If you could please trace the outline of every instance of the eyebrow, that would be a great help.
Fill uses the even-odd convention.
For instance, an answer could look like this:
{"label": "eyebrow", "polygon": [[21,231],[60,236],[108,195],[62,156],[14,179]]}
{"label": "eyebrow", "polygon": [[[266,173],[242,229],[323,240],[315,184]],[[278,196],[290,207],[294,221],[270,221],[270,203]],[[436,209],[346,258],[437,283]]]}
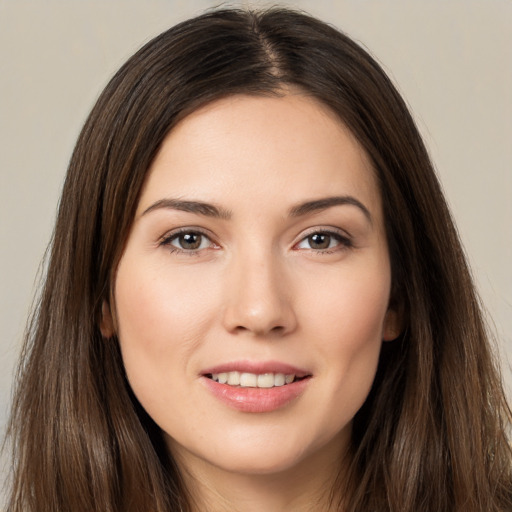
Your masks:
{"label": "eyebrow", "polygon": [[[228,210],[210,203],[198,201],[185,200],[170,198],[165,198],[157,201],[144,210],[141,216],[145,215],[157,209],[171,209],[188,212],[214,218],[219,218],[224,220],[228,220],[232,217],[232,213]],[[372,217],[367,207],[353,196],[333,196],[304,202],[290,208],[288,213],[290,217],[298,217],[313,213],[319,212],[335,206],[344,205],[349,205],[354,206],[360,209],[370,223],[372,223]]]}
{"label": "eyebrow", "polygon": [[312,213],[316,213],[332,207],[340,205],[347,205],[354,206],[360,209],[370,223],[370,224],[374,223],[369,209],[366,206],[353,196],[333,196],[310,201],[292,207],[289,211],[289,215],[292,217],[297,217]]}
{"label": "eyebrow", "polygon": [[220,207],[205,202],[184,200],[169,198],[165,198],[155,202],[144,211],[141,215],[145,215],[150,212],[162,208],[167,209],[171,209],[198,214],[209,217],[219,218],[226,220],[230,219],[232,215],[230,211]]}

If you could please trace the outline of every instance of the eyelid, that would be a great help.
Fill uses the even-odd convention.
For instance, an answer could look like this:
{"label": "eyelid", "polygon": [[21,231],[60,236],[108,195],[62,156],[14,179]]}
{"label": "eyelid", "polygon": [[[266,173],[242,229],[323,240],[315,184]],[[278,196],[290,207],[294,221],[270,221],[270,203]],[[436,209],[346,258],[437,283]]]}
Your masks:
{"label": "eyelid", "polygon": [[171,242],[181,234],[194,233],[202,236],[208,239],[211,245],[216,248],[220,246],[215,241],[213,235],[206,229],[195,226],[183,226],[185,227],[176,228],[167,232],[159,238],[158,243],[159,246],[165,247],[172,252],[190,255],[195,255],[205,250],[206,249],[189,249],[191,250],[184,249],[171,245]]}
{"label": "eyelid", "polygon": [[297,243],[308,237],[317,233],[323,233],[331,235],[335,235],[348,240],[352,240],[353,236],[346,230],[332,226],[314,226],[303,231],[297,238]]}
{"label": "eyelid", "polygon": [[320,226],[315,226],[307,229],[302,232],[299,236],[300,240],[309,236],[313,234],[319,233],[334,234],[344,238],[351,239],[352,235],[344,229],[337,227],[325,225],[318,225]]}
{"label": "eyelid", "polygon": [[331,226],[316,226],[306,230],[300,234],[297,240],[293,245],[293,248],[297,248],[298,245],[309,237],[315,234],[324,234],[335,237],[340,243],[340,247],[337,247],[329,249],[316,249],[310,248],[309,250],[313,252],[326,254],[349,248],[354,246],[352,235],[345,230]]}
{"label": "eyelid", "polygon": [[[184,226],[168,231],[158,239],[158,245],[165,247],[172,252],[190,255],[196,255],[205,250],[216,248],[220,248],[220,245],[216,242],[213,234],[208,230],[204,228],[196,226]],[[339,242],[339,246],[329,249],[318,249],[310,248],[309,251],[326,254],[349,248],[354,246],[352,235],[345,230],[337,227],[329,226],[316,226],[305,230],[298,236],[293,244],[292,248],[299,250],[307,250],[309,249],[298,249],[297,246],[306,239],[315,234],[325,234],[336,238]],[[184,249],[171,245],[171,242],[180,235],[188,233],[194,233],[202,236],[208,239],[210,243],[209,247],[201,249]]]}

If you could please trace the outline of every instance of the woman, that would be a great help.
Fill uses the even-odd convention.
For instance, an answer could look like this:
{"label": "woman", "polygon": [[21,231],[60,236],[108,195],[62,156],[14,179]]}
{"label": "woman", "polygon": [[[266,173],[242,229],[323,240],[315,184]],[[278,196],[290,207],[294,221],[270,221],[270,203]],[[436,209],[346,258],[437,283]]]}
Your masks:
{"label": "woman", "polygon": [[16,454],[10,511],[171,510],[502,511],[512,509],[511,455],[506,433],[511,417],[491,355],[474,289],[455,230],[423,143],[402,99],[375,61],[352,41],[324,23],[292,11],[275,9],[258,13],[233,10],[216,11],[182,23],[151,41],[122,67],[99,98],[78,140],[64,186],[44,290],[27,338],[10,428]]}

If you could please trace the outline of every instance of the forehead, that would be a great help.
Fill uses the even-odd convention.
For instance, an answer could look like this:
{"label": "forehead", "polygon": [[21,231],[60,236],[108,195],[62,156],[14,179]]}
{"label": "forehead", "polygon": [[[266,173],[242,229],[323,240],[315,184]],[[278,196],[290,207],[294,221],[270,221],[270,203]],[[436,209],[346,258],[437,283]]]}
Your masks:
{"label": "forehead", "polygon": [[330,195],[332,191],[359,196],[363,200],[380,208],[380,198],[373,168],[365,152],[350,131],[332,111],[318,100],[299,93],[291,93],[280,97],[269,97],[238,95],[215,101],[199,109],[180,121],[167,136],[150,168],[138,209],[139,213],[164,195],[181,196],[216,202],[244,195],[244,200],[259,200],[270,196],[283,202],[300,202],[307,196],[313,199]]}

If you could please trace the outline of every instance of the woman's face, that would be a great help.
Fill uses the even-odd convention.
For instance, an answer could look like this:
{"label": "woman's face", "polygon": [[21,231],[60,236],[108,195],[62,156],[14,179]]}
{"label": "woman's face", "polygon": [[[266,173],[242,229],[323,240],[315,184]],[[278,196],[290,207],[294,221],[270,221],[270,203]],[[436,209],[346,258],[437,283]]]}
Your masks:
{"label": "woman's face", "polygon": [[[118,268],[114,290],[118,337],[129,383],[143,407],[163,431],[169,448],[179,462],[192,468],[209,467],[249,474],[278,472],[305,464],[323,466],[338,459],[348,441],[353,417],[366,398],[375,375],[381,342],[396,337],[396,315],[388,307],[390,288],[390,265],[378,187],[368,158],[349,131],[322,104],[299,93],[278,98],[237,96],[217,101],[188,116],[167,136],[152,166],[140,198],[133,226]],[[101,326],[105,335],[113,332],[112,320],[107,312]]]}

